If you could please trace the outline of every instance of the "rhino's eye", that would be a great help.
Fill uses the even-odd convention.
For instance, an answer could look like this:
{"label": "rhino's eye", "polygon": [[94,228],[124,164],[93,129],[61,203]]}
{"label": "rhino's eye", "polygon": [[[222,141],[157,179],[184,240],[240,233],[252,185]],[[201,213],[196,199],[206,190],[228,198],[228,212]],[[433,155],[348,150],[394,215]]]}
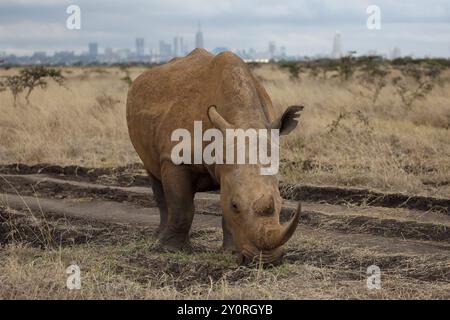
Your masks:
{"label": "rhino's eye", "polygon": [[232,211],[235,211],[233,212],[237,213],[239,212],[239,208],[237,203],[236,201],[232,201],[231,203],[231,207]]}

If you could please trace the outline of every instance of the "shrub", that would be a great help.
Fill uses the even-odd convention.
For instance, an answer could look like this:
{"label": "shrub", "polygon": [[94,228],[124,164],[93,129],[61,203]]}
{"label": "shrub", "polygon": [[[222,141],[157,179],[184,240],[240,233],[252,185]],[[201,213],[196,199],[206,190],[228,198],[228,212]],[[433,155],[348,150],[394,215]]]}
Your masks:
{"label": "shrub", "polygon": [[434,86],[433,82],[436,76],[435,72],[431,74],[416,64],[409,64],[399,67],[402,75],[393,78],[392,83],[395,88],[397,93],[400,97],[406,111],[410,111],[414,102],[420,99],[424,99],[432,90]]}
{"label": "shrub", "polygon": [[33,90],[37,87],[44,89],[48,86],[47,78],[52,78],[58,85],[63,85],[65,79],[62,75],[60,70],[55,69],[51,68],[48,68],[41,66],[22,69],[20,73],[21,80],[23,83],[24,88],[27,92],[25,97],[28,103],[29,101],[29,97]]}
{"label": "shrub", "polygon": [[386,78],[390,72],[382,63],[378,57],[374,56],[368,57],[362,57],[359,61],[362,65],[361,69],[362,73],[359,77],[361,81],[361,85],[371,92],[371,96],[372,106],[375,106],[377,100],[383,88],[387,86],[387,82]]}
{"label": "shrub", "polygon": [[14,101],[14,106],[16,106],[17,98],[21,92],[27,91],[25,97],[28,104],[30,95],[34,89],[38,87],[44,90],[48,85],[48,78],[52,79],[60,85],[63,85],[65,78],[61,74],[60,70],[39,66],[37,67],[32,67],[26,68],[20,71],[19,75],[6,76],[0,85],[1,91],[9,89],[13,97]]}

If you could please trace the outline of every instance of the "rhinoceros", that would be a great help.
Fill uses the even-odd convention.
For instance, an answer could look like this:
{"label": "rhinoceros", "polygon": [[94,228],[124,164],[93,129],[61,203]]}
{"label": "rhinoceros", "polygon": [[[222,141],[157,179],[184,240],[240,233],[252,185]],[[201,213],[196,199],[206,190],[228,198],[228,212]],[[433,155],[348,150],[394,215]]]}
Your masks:
{"label": "rhinoceros", "polygon": [[183,58],[176,58],[167,63],[148,70],[136,78],[128,92],[126,117],[131,141],[148,173],[156,202],[160,210],[159,242],[169,250],[181,250],[189,247],[189,234],[194,214],[194,196],[196,192],[220,190],[220,201],[222,210],[223,248],[238,255],[241,262],[256,259],[264,263],[279,261],[283,254],[283,245],[292,235],[297,227],[301,209],[300,204],[290,220],[283,224],[279,223],[282,202],[278,187],[278,178],[274,175],[262,175],[259,169],[262,164],[190,164],[184,163],[176,164],[172,161],[171,152],[175,144],[171,137],[174,130],[181,128],[193,131],[194,121],[202,121],[203,130],[214,128],[221,130],[232,128],[279,129],[279,135],[288,134],[297,126],[301,106],[290,106],[280,117],[276,117],[270,97],[242,59],[229,51],[214,55],[203,49],[196,49]]}

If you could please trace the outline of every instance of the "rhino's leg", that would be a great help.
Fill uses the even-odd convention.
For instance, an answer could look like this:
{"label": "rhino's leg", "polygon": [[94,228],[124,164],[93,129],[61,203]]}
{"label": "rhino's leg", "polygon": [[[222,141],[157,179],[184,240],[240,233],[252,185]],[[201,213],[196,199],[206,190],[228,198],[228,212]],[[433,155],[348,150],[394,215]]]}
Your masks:
{"label": "rhino's leg", "polygon": [[194,185],[192,179],[191,172],[184,166],[177,166],[169,162],[164,162],[161,169],[162,183],[168,211],[167,222],[165,229],[160,234],[159,238],[162,244],[169,250],[177,250],[189,248],[189,233],[193,219],[194,213]]}
{"label": "rhino's leg", "polygon": [[223,238],[223,250],[228,251],[234,253],[236,250],[232,236],[227,226],[226,225],[224,218],[222,216],[222,220]]}
{"label": "rhino's leg", "polygon": [[148,173],[152,188],[155,199],[160,212],[160,224],[157,231],[158,234],[162,232],[166,227],[167,225],[168,213],[165,196],[164,193],[162,184],[160,180],[159,180],[155,177],[149,172]]}

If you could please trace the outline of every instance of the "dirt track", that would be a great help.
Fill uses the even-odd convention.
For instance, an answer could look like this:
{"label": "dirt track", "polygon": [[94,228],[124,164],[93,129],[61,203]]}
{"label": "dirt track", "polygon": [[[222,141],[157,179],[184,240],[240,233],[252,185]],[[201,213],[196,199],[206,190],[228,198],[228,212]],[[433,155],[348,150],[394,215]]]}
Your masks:
{"label": "dirt track", "polygon": [[[302,199],[303,215],[295,235],[286,248],[285,263],[309,265],[341,273],[339,277],[353,281],[360,281],[365,278],[365,268],[372,264],[378,265],[386,277],[401,277],[405,282],[421,282],[423,287],[436,286],[450,289],[450,220],[449,209],[450,199],[430,198],[393,194],[382,194],[366,190],[351,190],[332,188],[282,186],[283,195],[291,200],[284,201],[283,220],[289,216],[296,204],[293,200]],[[9,221],[16,220],[15,228],[29,233],[32,228],[25,220],[32,213],[36,218],[49,220],[55,228],[51,230],[60,244],[74,244],[89,241],[117,241],[117,234],[122,240],[133,236],[152,233],[158,225],[159,217],[152,194],[143,172],[136,166],[112,169],[91,169],[73,167],[12,165],[0,167],[0,243],[7,243],[13,240]],[[196,198],[196,213],[193,229],[193,243],[206,232],[212,232],[214,239],[196,250],[219,250],[221,211],[218,203],[219,195],[212,193],[199,193]],[[68,228],[57,224],[68,220],[73,227]],[[203,270],[212,274],[217,270]],[[39,241],[30,236],[37,246]]]}

